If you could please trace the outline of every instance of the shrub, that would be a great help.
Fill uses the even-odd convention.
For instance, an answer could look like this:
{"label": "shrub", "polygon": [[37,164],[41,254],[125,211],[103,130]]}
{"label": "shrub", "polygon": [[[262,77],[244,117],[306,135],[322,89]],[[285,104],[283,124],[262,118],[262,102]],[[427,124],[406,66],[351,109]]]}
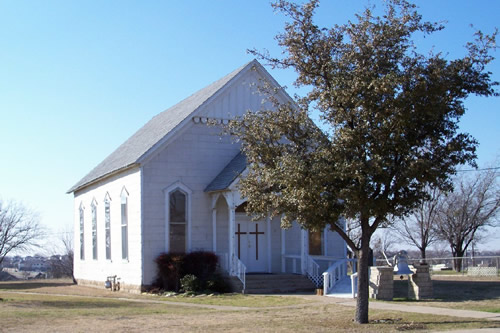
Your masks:
{"label": "shrub", "polygon": [[205,289],[215,292],[222,293],[230,292],[230,288],[229,286],[220,274],[213,274],[213,275],[209,277],[205,284]]}
{"label": "shrub", "polygon": [[180,283],[182,288],[185,292],[197,292],[201,290],[202,290],[202,284],[200,280],[194,275],[190,274],[186,275],[180,279]]}
{"label": "shrub", "polygon": [[158,271],[157,285],[161,288],[168,290],[179,291],[181,286],[186,291],[199,291],[205,289],[218,292],[225,292],[229,290],[221,276],[215,273],[218,261],[218,257],[212,252],[200,251],[196,251],[188,254],[172,253],[163,253],[154,260],[157,265]]}
{"label": "shrub", "polygon": [[192,274],[199,278],[199,279],[203,281],[207,280],[210,276],[214,274],[216,270],[218,261],[218,257],[212,252],[202,251],[195,251],[197,252],[192,252],[186,255],[184,259],[184,266],[183,266],[185,274]]}
{"label": "shrub", "polygon": [[180,285],[180,279],[184,274],[183,269],[183,265],[185,254],[175,253],[161,253],[155,260],[158,270],[158,282],[162,288],[168,290],[179,291]]}

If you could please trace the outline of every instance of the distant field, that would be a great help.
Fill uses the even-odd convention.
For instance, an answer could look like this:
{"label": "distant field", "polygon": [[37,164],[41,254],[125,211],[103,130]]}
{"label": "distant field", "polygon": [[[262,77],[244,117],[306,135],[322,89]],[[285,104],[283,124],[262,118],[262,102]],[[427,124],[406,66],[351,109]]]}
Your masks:
{"label": "distant field", "polygon": [[0,304],[1,332],[12,332],[28,331],[39,332],[68,332],[111,331],[122,332],[188,331],[275,332],[324,332],[328,331],[387,332],[422,330],[442,330],[487,327],[498,327],[500,323],[471,319],[406,313],[391,311],[370,311],[370,325],[358,325],[353,323],[354,308],[334,304],[326,304],[311,298],[305,299],[298,296],[268,296],[228,295],[216,297],[178,298],[171,304],[172,298],[116,293],[105,290],[71,285],[69,281],[47,280],[19,282],[0,282]]}

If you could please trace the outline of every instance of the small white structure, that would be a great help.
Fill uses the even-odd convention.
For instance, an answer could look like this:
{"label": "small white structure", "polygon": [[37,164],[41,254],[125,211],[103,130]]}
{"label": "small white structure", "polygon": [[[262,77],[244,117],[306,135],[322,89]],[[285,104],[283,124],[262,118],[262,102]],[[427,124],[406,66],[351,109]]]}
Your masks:
{"label": "small white structure", "polygon": [[[290,230],[281,230],[279,219],[252,221],[244,214],[245,199],[240,196],[237,186],[240,177],[245,174],[246,158],[240,151],[240,146],[228,137],[220,136],[220,128],[209,123],[227,123],[230,118],[243,115],[247,110],[258,110],[266,103],[255,87],[263,80],[279,88],[279,85],[257,61],[253,60],[217,81],[156,116],[145,125],[67,192],[75,195],[75,251],[74,274],[79,284],[104,286],[107,277],[115,275],[121,279],[121,289],[135,291],[152,284],[156,276],[155,258],[162,252],[188,252],[198,250],[212,251],[218,254],[223,268],[231,275],[238,276],[243,282],[247,272],[281,273],[289,272],[307,275],[316,281],[322,281],[321,273],[332,264],[346,257],[346,244],[338,235],[327,228],[323,232],[311,233],[301,229],[296,223]],[[282,89],[278,97],[284,102],[292,100]]]}

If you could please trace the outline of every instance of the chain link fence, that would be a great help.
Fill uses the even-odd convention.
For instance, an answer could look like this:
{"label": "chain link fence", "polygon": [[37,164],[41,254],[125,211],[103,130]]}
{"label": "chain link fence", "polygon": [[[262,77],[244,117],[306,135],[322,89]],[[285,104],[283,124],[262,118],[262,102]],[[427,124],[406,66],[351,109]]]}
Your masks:
{"label": "chain link fence", "polygon": [[[500,276],[500,256],[479,256],[475,257],[457,257],[437,258],[415,259],[408,259],[407,261],[410,266],[415,262],[425,262],[430,265],[430,273],[440,275],[457,275],[480,276]],[[389,263],[388,263],[386,259],[376,259],[376,266],[387,266],[389,265],[393,266],[392,258],[389,258]]]}

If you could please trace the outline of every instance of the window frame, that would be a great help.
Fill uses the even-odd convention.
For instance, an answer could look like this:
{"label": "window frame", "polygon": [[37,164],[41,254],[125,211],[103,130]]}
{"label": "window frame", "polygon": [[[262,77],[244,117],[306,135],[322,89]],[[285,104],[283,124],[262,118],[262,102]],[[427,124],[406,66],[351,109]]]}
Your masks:
{"label": "window frame", "polygon": [[106,193],[104,200],[104,225],[105,235],[104,239],[105,247],[105,259],[111,261],[112,257],[111,231],[111,198],[109,194],[110,193]]}
{"label": "window frame", "polygon": [[186,237],[185,252],[188,253],[191,251],[191,205],[192,191],[187,186],[179,181],[164,189],[165,201],[165,250],[168,254],[170,251],[170,194],[176,191],[180,191],[182,193],[186,196],[185,211],[186,216],[185,217],[186,221],[185,232]]}
{"label": "window frame", "polygon": [[128,201],[129,193],[124,186],[121,193],[121,217],[120,221],[121,241],[121,258],[125,261],[129,261],[129,205]]}
{"label": "window frame", "polygon": [[91,203],[91,219],[92,225],[91,223],[92,247],[92,259],[94,260],[98,260],[98,231],[97,210],[97,202],[94,197]]}
{"label": "window frame", "polygon": [[84,235],[85,227],[85,208],[82,202],[79,207],[79,224],[80,244],[80,260],[83,261],[85,260],[85,233]]}

